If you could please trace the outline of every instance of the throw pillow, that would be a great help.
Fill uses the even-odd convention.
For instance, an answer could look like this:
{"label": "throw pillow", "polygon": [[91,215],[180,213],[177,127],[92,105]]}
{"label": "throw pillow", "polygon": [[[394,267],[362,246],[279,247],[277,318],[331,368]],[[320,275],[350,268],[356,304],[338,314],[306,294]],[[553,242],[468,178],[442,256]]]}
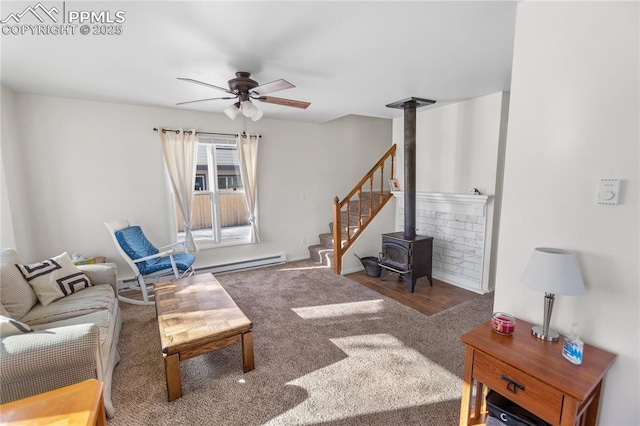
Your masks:
{"label": "throw pillow", "polygon": [[69,255],[65,252],[60,255],[45,261],[28,265],[16,265],[24,277],[33,288],[41,304],[45,306],[56,300],[88,287],[92,285],[88,277],[79,269],[74,265]]}
{"label": "throw pillow", "polygon": [[2,249],[0,252],[0,313],[18,320],[25,316],[38,301],[37,297],[33,289],[14,265],[22,263],[17,253],[14,249]]}
{"label": "throw pillow", "polygon": [[5,316],[0,315],[0,337],[4,338],[9,336],[26,333],[34,331],[30,326],[21,322]]}

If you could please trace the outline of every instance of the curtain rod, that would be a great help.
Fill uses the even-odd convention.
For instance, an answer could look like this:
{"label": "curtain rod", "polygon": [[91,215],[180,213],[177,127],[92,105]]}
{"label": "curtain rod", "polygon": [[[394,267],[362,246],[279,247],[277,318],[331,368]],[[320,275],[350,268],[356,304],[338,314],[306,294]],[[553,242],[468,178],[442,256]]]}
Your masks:
{"label": "curtain rod", "polygon": [[[209,135],[220,136],[231,136],[236,137],[241,136],[246,137],[246,132],[243,132],[242,135],[236,134],[224,133],[208,132],[196,131],[196,135],[199,134]],[[181,131],[177,129],[162,129],[163,134],[167,131],[173,131],[177,133]],[[157,132],[160,130],[157,128],[153,128],[153,131]],[[191,134],[191,130],[188,130],[184,133]],[[260,139],[263,136],[259,135]]]}

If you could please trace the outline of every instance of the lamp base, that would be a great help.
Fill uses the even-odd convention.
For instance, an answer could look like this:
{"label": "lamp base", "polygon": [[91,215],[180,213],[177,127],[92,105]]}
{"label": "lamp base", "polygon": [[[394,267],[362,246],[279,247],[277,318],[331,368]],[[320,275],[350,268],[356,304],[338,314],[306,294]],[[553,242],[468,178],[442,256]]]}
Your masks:
{"label": "lamp base", "polygon": [[532,329],[532,334],[538,338],[546,341],[550,341],[554,342],[559,340],[559,333],[553,330],[548,330],[546,334],[546,336],[543,332],[543,327],[541,326],[533,326]]}

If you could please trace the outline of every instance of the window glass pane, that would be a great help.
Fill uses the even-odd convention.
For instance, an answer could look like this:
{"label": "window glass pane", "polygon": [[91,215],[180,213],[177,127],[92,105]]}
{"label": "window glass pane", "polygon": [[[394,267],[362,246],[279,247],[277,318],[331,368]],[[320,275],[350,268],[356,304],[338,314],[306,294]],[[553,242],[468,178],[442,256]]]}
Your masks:
{"label": "window glass pane", "polygon": [[220,216],[221,236],[223,241],[244,240],[248,239],[250,235],[249,213],[246,204],[240,172],[239,165],[238,154],[235,145],[231,146],[226,145],[216,145],[216,168],[218,179],[218,196],[220,212]]}
{"label": "window glass pane", "polygon": [[[194,186],[194,197],[192,231],[197,242],[202,243],[208,241],[216,243],[243,242],[249,241],[251,229],[239,167],[238,154],[235,145],[235,141],[221,140],[205,136],[200,138],[197,155],[197,165]],[[176,223],[178,231],[178,240],[185,240],[182,216],[176,204]]]}
{"label": "window glass pane", "polygon": [[[194,198],[192,224],[192,233],[197,242],[206,240],[215,241],[215,236],[213,206],[213,193],[206,191],[195,191]],[[184,222],[182,215],[177,204],[175,204],[176,216],[176,225],[178,241],[186,240],[183,226]]]}

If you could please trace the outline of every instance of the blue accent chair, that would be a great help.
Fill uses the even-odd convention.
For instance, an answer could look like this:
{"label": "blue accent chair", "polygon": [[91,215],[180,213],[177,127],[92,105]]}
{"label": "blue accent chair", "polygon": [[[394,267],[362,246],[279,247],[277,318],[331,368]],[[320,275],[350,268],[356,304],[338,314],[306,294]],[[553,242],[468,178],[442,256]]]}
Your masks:
{"label": "blue accent chair", "polygon": [[193,264],[196,258],[187,252],[184,242],[175,243],[158,249],[147,239],[139,226],[131,226],[125,218],[104,223],[110,232],[119,253],[134,271],[138,285],[142,293],[143,300],[138,300],[119,295],[117,299],[128,303],[148,305],[154,304],[153,295],[149,290],[152,283],[161,279],[171,279],[189,276],[194,273]]}

